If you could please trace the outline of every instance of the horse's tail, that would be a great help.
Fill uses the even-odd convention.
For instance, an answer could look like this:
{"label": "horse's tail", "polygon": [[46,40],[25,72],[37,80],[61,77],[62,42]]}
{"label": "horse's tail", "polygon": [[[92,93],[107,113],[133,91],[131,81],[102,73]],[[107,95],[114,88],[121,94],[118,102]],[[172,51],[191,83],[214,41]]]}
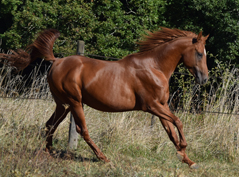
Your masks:
{"label": "horse's tail", "polygon": [[54,29],[49,29],[40,33],[36,40],[31,44],[27,47],[25,51],[21,49],[20,49],[16,51],[12,51],[12,54],[0,54],[0,60],[3,59],[3,61],[7,61],[7,63],[11,66],[16,67],[18,71],[22,70],[25,68],[32,62],[38,58],[43,58],[47,61],[54,61],[57,59],[54,57],[53,50],[53,46],[55,41],[59,36],[60,35],[59,31],[58,31]]}

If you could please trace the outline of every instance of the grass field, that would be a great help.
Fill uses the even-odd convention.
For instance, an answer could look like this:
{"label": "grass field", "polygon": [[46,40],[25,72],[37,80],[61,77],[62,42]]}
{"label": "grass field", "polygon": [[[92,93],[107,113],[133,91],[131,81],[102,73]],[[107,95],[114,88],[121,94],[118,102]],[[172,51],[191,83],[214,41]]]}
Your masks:
{"label": "grass field", "polygon": [[[209,112],[204,112],[197,114],[193,112],[183,111],[178,111],[175,113],[182,121],[184,125],[184,130],[188,145],[187,152],[189,157],[200,165],[200,169],[194,170],[190,169],[186,164],[182,164],[176,157],[176,151],[172,143],[157,118],[153,128],[150,127],[151,121],[151,115],[140,111],[135,112],[115,113],[110,113],[100,112],[86,106],[85,113],[90,136],[103,152],[111,161],[110,163],[105,163],[98,160],[89,147],[80,137],[77,150],[68,150],[69,115],[56,131],[53,144],[54,148],[52,156],[44,152],[45,144],[44,129],[45,123],[54,111],[55,103],[50,98],[50,93],[45,85],[45,81],[40,79],[33,85],[33,89],[25,92],[25,96],[33,97],[37,95],[48,99],[44,100],[38,99],[18,99],[0,98],[0,176],[4,177],[11,176],[40,176],[134,176],[185,177],[201,176],[212,177],[239,176],[239,131],[238,94],[239,86],[238,82],[239,78],[234,78],[231,70],[226,76],[225,82],[220,85],[220,89],[214,91],[211,101],[207,103],[205,109]],[[233,101],[234,107],[229,109],[227,106],[229,101]],[[9,87],[13,90],[12,86],[1,85],[2,95],[4,88]],[[220,111],[233,114],[217,114]],[[187,97],[185,103],[192,101]],[[9,94],[14,94],[8,89]]]}

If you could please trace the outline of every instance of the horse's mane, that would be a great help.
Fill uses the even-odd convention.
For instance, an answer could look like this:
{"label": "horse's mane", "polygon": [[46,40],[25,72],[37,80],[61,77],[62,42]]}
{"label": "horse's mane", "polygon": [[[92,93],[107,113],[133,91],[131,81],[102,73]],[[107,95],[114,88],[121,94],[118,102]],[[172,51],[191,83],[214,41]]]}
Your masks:
{"label": "horse's mane", "polygon": [[169,42],[181,37],[186,37],[197,38],[197,35],[194,33],[189,31],[185,31],[177,29],[172,29],[161,27],[161,30],[151,33],[153,32],[148,32],[148,35],[144,36],[145,39],[137,43],[138,45],[139,43],[139,51],[140,53],[149,51],[155,48],[156,47],[161,45],[167,42]]}

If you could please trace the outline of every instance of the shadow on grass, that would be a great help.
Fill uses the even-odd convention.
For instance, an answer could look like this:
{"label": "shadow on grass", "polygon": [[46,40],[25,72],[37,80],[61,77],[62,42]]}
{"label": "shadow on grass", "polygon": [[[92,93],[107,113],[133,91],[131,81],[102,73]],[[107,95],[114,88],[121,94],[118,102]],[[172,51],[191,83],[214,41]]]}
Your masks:
{"label": "shadow on grass", "polygon": [[86,158],[72,151],[68,150],[54,150],[54,149],[50,151],[50,153],[47,152],[43,150],[41,150],[45,152],[43,153],[50,155],[52,158],[66,160],[72,160],[78,162],[97,162],[101,161],[99,159],[95,157],[91,158]]}

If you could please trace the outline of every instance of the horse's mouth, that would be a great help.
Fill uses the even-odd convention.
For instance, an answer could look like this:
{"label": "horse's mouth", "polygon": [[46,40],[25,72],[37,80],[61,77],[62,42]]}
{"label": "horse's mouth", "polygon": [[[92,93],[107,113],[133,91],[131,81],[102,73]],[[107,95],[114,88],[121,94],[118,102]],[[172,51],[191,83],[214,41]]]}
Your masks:
{"label": "horse's mouth", "polygon": [[205,74],[204,76],[203,73],[199,72],[195,72],[194,75],[196,83],[200,84],[198,85],[203,85],[207,82],[208,78]]}

